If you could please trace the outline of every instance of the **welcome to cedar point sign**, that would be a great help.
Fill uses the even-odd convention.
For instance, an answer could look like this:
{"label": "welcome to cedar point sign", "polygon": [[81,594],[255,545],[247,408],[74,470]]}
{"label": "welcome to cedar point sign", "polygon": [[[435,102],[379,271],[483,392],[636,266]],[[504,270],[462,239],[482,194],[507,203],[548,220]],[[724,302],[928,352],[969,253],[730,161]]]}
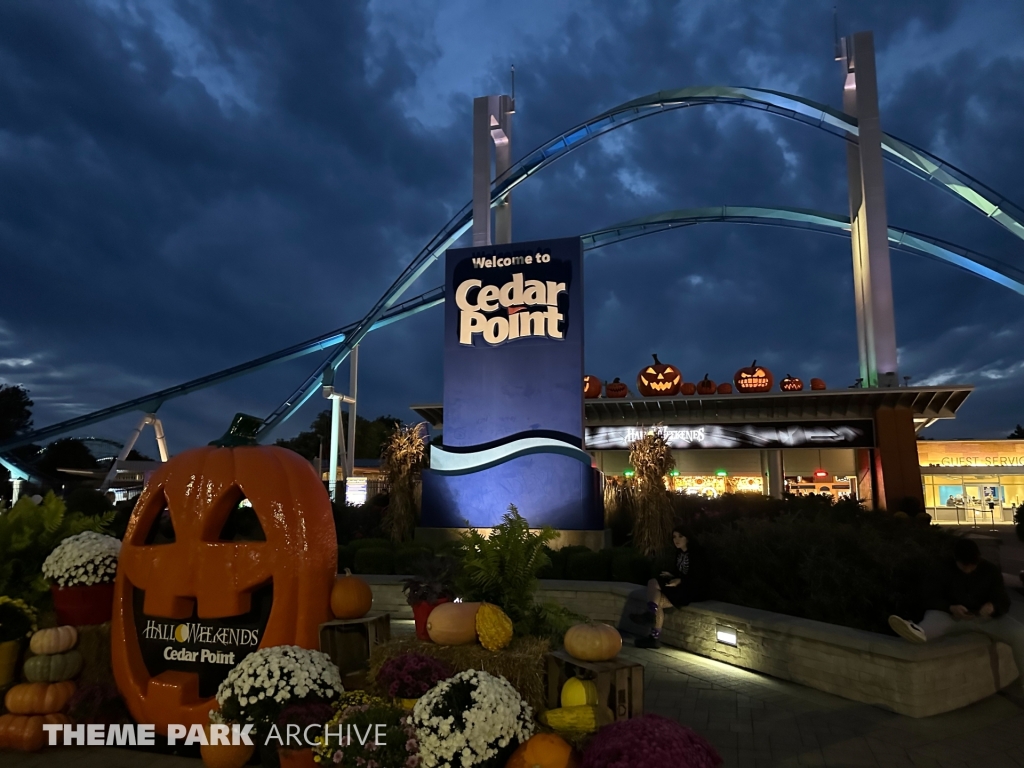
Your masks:
{"label": "welcome to cedar point sign", "polygon": [[584,346],[582,249],[579,237],[450,250],[446,253],[446,295],[453,297],[445,306],[444,401],[443,445],[431,447],[430,468],[423,475],[422,525],[426,527],[492,527],[513,503],[534,527],[547,524],[565,530],[596,530],[604,527],[595,471],[584,448],[582,383]]}

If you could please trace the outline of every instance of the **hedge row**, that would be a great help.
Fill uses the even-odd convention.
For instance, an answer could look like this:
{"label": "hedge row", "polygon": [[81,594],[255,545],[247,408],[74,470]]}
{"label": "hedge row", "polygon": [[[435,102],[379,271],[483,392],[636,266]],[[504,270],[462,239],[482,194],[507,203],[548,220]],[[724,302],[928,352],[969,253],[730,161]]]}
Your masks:
{"label": "hedge row", "polygon": [[[557,550],[546,550],[552,563],[537,574],[543,579],[555,579],[622,582],[644,584],[655,574],[655,568],[651,561],[630,547],[621,547],[595,552],[583,546],[570,546]],[[443,553],[446,547],[433,548],[411,543],[395,545],[384,539],[361,539],[338,548],[338,572],[348,568],[354,573],[371,575],[410,574],[417,559]]]}

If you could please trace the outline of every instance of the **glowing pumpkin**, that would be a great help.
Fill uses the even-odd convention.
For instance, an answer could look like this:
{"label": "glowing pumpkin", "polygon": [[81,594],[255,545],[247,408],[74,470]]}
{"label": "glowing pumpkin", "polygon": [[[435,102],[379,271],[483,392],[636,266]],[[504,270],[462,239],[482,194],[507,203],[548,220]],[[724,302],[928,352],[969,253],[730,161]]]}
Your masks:
{"label": "glowing pumpkin", "polygon": [[624,398],[628,396],[629,392],[628,388],[617,376],[613,381],[607,384],[605,388],[607,398]]}
{"label": "glowing pumpkin", "polygon": [[741,393],[761,393],[770,391],[774,382],[772,373],[763,366],[758,366],[755,359],[749,367],[741,368],[737,371],[734,377],[734,383],[737,391]]}
{"label": "glowing pumpkin", "polygon": [[[252,445],[253,417],[237,416],[228,434],[211,446],[188,450],[160,466],[138,499],[122,543],[116,581],[111,636],[112,667],[119,690],[136,722],[155,724],[158,732],[165,733],[169,723],[206,725],[217,687],[233,666],[256,649],[286,644],[319,649],[318,625],[331,619],[330,596],[336,573],[337,552],[331,504],[320,477],[307,460],[284,447]],[[237,643],[229,663],[195,664],[196,659],[167,658],[163,649],[211,648],[196,637],[216,638]],[[227,631],[240,626],[250,627],[247,635]]]}
{"label": "glowing pumpkin", "polygon": [[803,384],[802,380],[788,374],[780,381],[780,390],[786,392],[803,391]]}
{"label": "glowing pumpkin", "polygon": [[714,381],[709,379],[707,372],[704,377],[696,386],[696,393],[702,395],[711,395],[716,393],[716,385]]}
{"label": "glowing pumpkin", "polygon": [[680,370],[673,365],[660,363],[657,354],[653,355],[654,363],[641,370],[637,377],[637,387],[642,396],[670,396],[678,393],[682,382],[682,376]]}
{"label": "glowing pumpkin", "polygon": [[583,382],[583,395],[585,399],[591,399],[600,397],[602,390],[602,384],[601,380],[593,376],[585,375]]}
{"label": "glowing pumpkin", "polygon": [[351,570],[346,568],[344,574],[337,577],[332,588],[330,601],[333,614],[337,619],[350,620],[362,618],[369,612],[372,606],[373,596],[371,588],[364,580],[352,575]]}

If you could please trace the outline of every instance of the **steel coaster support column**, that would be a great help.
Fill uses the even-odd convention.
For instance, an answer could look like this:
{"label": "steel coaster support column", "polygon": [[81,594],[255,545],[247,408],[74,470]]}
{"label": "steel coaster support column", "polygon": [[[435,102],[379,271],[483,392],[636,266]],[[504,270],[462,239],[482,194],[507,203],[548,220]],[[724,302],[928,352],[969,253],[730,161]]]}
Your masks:
{"label": "steel coaster support column", "polygon": [[22,478],[12,476],[11,480],[12,484],[12,499],[11,506],[13,507],[17,502],[20,497],[21,486],[23,481]]}
{"label": "steel coaster support column", "polygon": [[[473,106],[473,237],[472,242],[474,246],[492,244],[491,205],[491,189],[492,179],[499,178],[511,168],[511,116],[515,110],[512,99],[505,95],[492,95],[475,98]],[[509,193],[496,207],[493,243],[511,243],[511,202]],[[491,144],[495,147],[495,172],[493,177],[491,173]]]}
{"label": "steel coaster support column", "polygon": [[[118,468],[121,462],[125,461],[136,443],[146,425],[158,422],[155,414],[149,413],[143,415],[138,424],[127,439],[99,488],[99,493],[105,493],[116,479]],[[165,440],[160,448],[161,460],[167,461]],[[159,435],[163,435],[162,424],[159,429]]]}
{"label": "steel coaster support column", "polygon": [[336,492],[338,461],[341,406],[341,399],[336,397],[331,397],[331,425],[328,491],[332,501],[336,501]]}
{"label": "steel coaster support column", "polygon": [[843,62],[846,75],[843,98],[844,111],[859,122],[857,138],[847,144],[848,182],[850,205],[851,233],[860,372],[866,386],[898,386],[897,354],[883,165],[882,140],[884,136],[880,123],[873,37],[872,32],[859,32],[842,40],[838,58]]}
{"label": "steel coaster support column", "polygon": [[348,437],[346,459],[346,478],[354,476],[354,462],[356,431],[357,408],[358,368],[359,347],[357,343],[352,349],[349,358],[350,365],[349,412]]}
{"label": "steel coaster support column", "polygon": [[154,416],[152,422],[159,452],[161,462],[166,463],[169,459],[169,453],[165,434],[161,420]]}
{"label": "steel coaster support column", "polygon": [[776,499],[782,499],[784,491],[784,472],[782,452],[780,449],[772,449],[767,451],[768,476],[769,484],[768,486],[769,496]]}

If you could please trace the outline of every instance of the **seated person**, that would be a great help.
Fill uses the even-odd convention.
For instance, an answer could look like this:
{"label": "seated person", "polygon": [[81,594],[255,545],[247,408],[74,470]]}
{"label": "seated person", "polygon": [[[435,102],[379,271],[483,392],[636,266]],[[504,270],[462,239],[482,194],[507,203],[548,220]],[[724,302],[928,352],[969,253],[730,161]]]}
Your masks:
{"label": "seated person", "polygon": [[660,636],[664,621],[664,609],[671,606],[680,607],[704,599],[704,575],[701,560],[693,551],[689,543],[689,537],[683,528],[679,527],[673,529],[674,561],[669,570],[664,571],[656,578],[649,581],[647,587],[648,607],[644,613],[631,614],[630,618],[637,624],[652,625],[649,636],[637,638],[635,647],[644,648],[660,648]]}
{"label": "seated person", "polygon": [[[909,642],[922,643],[948,635],[976,632],[1006,643],[1012,648],[1016,666],[1024,676],[1024,623],[1009,615],[1010,599],[1004,585],[1002,574],[997,566],[981,558],[977,544],[971,539],[961,538],[954,545],[954,558],[937,584],[932,609],[927,610],[919,624],[895,615],[889,617],[889,624],[894,631]],[[1024,689],[1019,678],[1007,691],[1008,695],[1020,704],[1024,698]]]}

